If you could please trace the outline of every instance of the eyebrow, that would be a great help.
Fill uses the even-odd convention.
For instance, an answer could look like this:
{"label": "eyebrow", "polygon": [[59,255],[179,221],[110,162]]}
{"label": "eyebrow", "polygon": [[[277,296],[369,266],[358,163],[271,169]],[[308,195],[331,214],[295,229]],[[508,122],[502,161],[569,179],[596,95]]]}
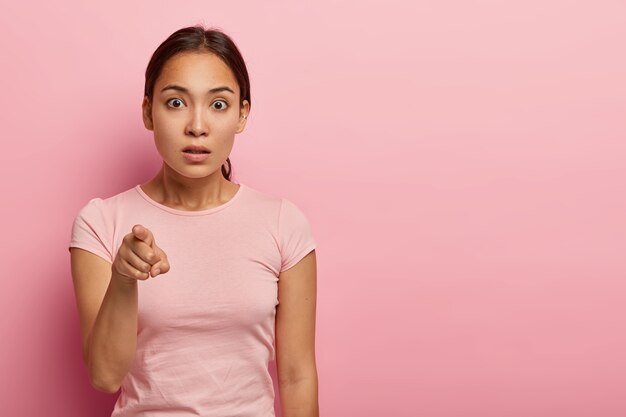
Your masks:
{"label": "eyebrow", "polygon": [[[183,92],[185,93],[189,93],[189,90],[187,88],[174,84],[170,84],[161,89],[161,92],[170,89]],[[208,90],[208,93],[214,93],[224,91],[228,91],[232,93],[233,94],[235,94],[233,90],[230,87],[226,86],[219,86]]]}

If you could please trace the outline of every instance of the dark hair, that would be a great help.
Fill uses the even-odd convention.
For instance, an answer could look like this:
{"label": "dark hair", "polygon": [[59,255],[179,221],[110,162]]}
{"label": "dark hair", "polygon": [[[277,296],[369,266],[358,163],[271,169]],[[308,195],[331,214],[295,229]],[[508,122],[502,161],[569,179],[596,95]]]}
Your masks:
{"label": "dark hair", "polygon": [[[240,91],[240,106],[246,99],[251,107],[250,83],[246,65],[240,52],[232,39],[219,29],[205,29],[202,25],[197,25],[180,29],[171,34],[167,39],[160,44],[154,52],[146,68],[144,93],[152,103],[154,86],[166,62],[174,55],[185,52],[210,52],[219,57],[232,71],[237,81]],[[223,164],[221,170],[223,175],[227,180],[231,180],[232,168],[230,160],[227,157],[228,171]]]}

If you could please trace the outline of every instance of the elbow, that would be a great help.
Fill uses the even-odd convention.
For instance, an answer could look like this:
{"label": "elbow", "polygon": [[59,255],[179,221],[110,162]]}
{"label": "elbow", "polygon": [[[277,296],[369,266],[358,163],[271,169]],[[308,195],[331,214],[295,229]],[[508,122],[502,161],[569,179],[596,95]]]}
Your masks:
{"label": "elbow", "polygon": [[113,394],[117,392],[120,388],[120,384],[114,384],[108,383],[104,381],[92,378],[91,381],[91,385],[97,390],[104,393]]}
{"label": "elbow", "polygon": [[315,363],[311,365],[293,369],[286,371],[279,367],[278,382],[280,386],[284,386],[295,385],[302,383],[313,383],[317,384],[318,377],[316,368]]}
{"label": "elbow", "polygon": [[120,381],[115,381],[110,375],[97,367],[90,356],[87,348],[83,352],[83,359],[89,374],[90,382],[93,388],[101,392],[112,394],[116,393],[120,389],[121,385]]}
{"label": "elbow", "polygon": [[98,371],[92,366],[88,362],[87,367],[89,371],[90,382],[93,388],[101,392],[112,394],[116,393],[120,389],[121,383],[113,380],[110,376],[108,377],[100,371]]}

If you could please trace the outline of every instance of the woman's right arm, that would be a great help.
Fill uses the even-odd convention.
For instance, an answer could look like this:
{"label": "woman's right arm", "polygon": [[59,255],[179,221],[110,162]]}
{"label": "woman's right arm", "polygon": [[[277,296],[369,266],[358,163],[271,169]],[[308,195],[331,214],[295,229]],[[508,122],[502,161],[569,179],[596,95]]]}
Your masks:
{"label": "woman's right arm", "polygon": [[137,324],[138,282],[121,276],[113,271],[111,263],[92,253],[79,248],[71,248],[71,268],[80,322],[83,360],[87,367],[92,385],[98,390],[109,393],[117,392],[134,359],[137,339]]}
{"label": "woman's right arm", "polygon": [[138,280],[144,280],[169,271],[169,263],[163,250],[158,247],[151,232],[141,225],[135,225],[130,233],[125,236],[112,264],[89,251],[74,247],[71,248],[71,268],[80,322],[83,359],[88,369],[91,382],[95,389],[109,393],[116,393],[133,362],[137,344]]}

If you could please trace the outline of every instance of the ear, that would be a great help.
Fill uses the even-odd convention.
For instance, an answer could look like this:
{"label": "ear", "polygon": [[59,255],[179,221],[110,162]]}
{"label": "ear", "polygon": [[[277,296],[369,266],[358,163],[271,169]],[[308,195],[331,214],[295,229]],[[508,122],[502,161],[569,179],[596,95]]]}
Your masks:
{"label": "ear", "polygon": [[147,129],[152,131],[153,129],[152,110],[151,106],[150,101],[147,96],[144,96],[144,98],[142,104],[142,112],[144,125]]}
{"label": "ear", "polygon": [[241,133],[244,129],[246,125],[247,119],[249,113],[250,107],[249,103],[247,100],[243,100],[242,104],[240,107],[240,112],[239,121],[238,121],[236,133]]}

